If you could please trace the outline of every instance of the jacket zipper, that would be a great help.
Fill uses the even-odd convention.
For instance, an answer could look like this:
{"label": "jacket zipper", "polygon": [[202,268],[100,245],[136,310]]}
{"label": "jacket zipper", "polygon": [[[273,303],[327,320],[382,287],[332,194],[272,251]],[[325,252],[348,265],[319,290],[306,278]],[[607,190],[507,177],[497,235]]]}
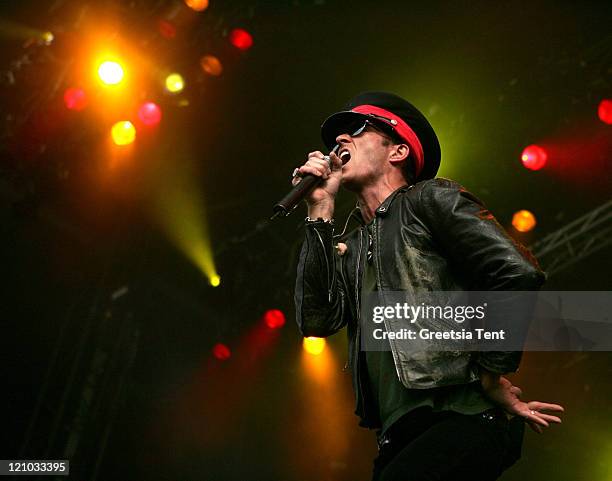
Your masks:
{"label": "jacket zipper", "polygon": [[[381,288],[380,275],[380,267],[378,247],[380,244],[378,241],[380,236],[378,224],[375,216],[373,223],[373,244],[371,248],[375,259],[376,267],[377,288],[380,294],[380,298],[383,299],[384,295]],[[397,376],[399,381],[402,382],[401,379],[400,370],[398,365],[400,361],[399,360],[395,349],[391,340],[389,342]],[[388,332],[388,327],[385,321],[385,328]]]}
{"label": "jacket zipper", "polygon": [[357,313],[357,322],[355,346],[354,360],[355,364],[354,368],[357,380],[357,387],[358,391],[357,398],[361,400],[362,405],[357,407],[363,411],[365,403],[364,395],[364,391],[361,380],[362,374],[359,370],[359,359],[361,339],[361,321],[360,298],[362,282],[360,275],[360,268],[363,246],[363,227],[360,227],[359,232],[359,249],[357,255],[355,283],[355,294]]}
{"label": "jacket zipper", "polygon": [[363,227],[361,227],[359,233],[360,231],[359,240],[359,248],[357,258],[355,280],[356,287],[355,292],[356,304],[358,320],[358,325],[360,326],[361,319],[360,304],[360,299],[361,279],[359,275],[361,258],[361,255],[363,247]]}

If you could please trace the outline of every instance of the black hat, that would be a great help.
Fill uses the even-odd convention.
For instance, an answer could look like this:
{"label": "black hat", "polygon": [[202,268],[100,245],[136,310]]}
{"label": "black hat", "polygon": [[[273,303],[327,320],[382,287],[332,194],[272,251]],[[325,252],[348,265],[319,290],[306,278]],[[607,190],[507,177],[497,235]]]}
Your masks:
{"label": "black hat", "polygon": [[399,137],[410,146],[415,161],[416,181],[428,179],[435,177],[440,164],[441,153],[438,139],[432,127],[425,117],[419,110],[406,100],[394,94],[383,92],[366,92],[358,95],[349,101],[344,110],[336,113],[327,118],[321,126],[322,140],[330,151],[336,144],[336,137],[342,133],[346,133],[348,127],[360,121],[370,120],[378,124],[385,123]]}

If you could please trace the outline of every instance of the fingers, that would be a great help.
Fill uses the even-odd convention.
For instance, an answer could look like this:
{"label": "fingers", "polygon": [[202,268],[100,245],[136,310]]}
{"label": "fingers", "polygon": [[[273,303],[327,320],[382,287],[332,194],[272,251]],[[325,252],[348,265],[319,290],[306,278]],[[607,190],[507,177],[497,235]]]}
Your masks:
{"label": "fingers", "polygon": [[564,412],[564,408],[561,405],[541,402],[537,401],[532,401],[527,404],[531,410],[542,411],[544,410],[558,412]]}
{"label": "fingers", "polygon": [[524,415],[527,421],[544,427],[549,427],[549,423],[538,415],[538,413],[534,414],[530,411],[524,414]]}
{"label": "fingers", "polygon": [[307,156],[309,160],[311,157],[323,159],[325,155],[320,151],[312,151],[314,152],[309,152]]}
{"label": "fingers", "polygon": [[[303,165],[296,169],[296,172],[292,180],[292,185],[296,185],[301,181],[301,177],[310,174],[322,178],[326,180],[332,172],[332,168],[322,152],[319,151],[309,152],[307,162]],[[335,159],[330,159],[334,170],[338,170],[336,166],[339,164],[341,170],[341,160],[334,154],[332,154]]]}
{"label": "fingers", "polygon": [[548,403],[544,403],[536,401],[532,401],[527,404],[530,410],[530,415],[536,417],[541,420],[546,421],[550,423],[555,423],[559,424],[563,422],[560,417],[550,414],[541,411],[564,412],[564,409],[561,405]]}
{"label": "fingers", "polygon": [[520,400],[523,391],[518,387],[512,385],[505,377],[499,377],[500,381],[498,391],[501,389],[501,395],[498,393],[492,398],[505,409],[508,414],[521,416],[532,430],[539,434],[543,433],[545,428],[549,428],[552,423],[559,425],[562,421],[560,417],[551,413],[560,413],[564,412],[564,407],[558,404],[546,403],[537,401],[525,402]]}
{"label": "fingers", "polygon": [[536,414],[541,418],[544,419],[550,423],[550,422],[560,424],[562,423],[562,421],[559,417],[552,415],[541,413]]}
{"label": "fingers", "polygon": [[329,156],[331,161],[331,170],[333,171],[337,171],[342,169],[342,165],[343,165],[342,161],[335,153],[331,153]]}
{"label": "fingers", "polygon": [[549,423],[561,424],[562,420],[557,416],[541,412],[543,410],[558,412],[563,412],[564,408],[560,405],[548,403],[544,403],[536,401],[532,401],[527,404],[529,409],[522,413],[531,429],[540,434],[543,434],[543,428],[551,427]]}
{"label": "fingers", "polygon": [[307,162],[302,166],[299,169],[300,174],[304,175],[307,174],[311,174],[319,176],[325,178],[331,173],[330,167],[327,161],[321,152],[318,151],[309,153]]}

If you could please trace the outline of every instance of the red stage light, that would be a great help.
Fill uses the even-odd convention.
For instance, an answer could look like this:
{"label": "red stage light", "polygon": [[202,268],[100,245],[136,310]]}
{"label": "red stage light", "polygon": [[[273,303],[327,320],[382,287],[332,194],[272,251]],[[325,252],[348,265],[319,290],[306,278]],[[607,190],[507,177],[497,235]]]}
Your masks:
{"label": "red stage light", "polygon": [[607,124],[612,124],[612,100],[608,99],[605,99],[600,102],[598,109],[598,115],[601,121]]}
{"label": "red stage light", "polygon": [[138,109],[138,115],[143,124],[149,126],[157,125],[160,121],[162,116],[160,107],[156,104],[152,102],[146,102]]}
{"label": "red stage light", "polygon": [[174,38],[176,35],[176,27],[170,22],[163,19],[159,21],[158,26],[159,31],[162,36],[169,39]]}
{"label": "red stage light", "polygon": [[215,358],[219,360],[224,361],[230,358],[231,354],[229,347],[224,344],[220,343],[216,343],[212,350],[212,351]]}
{"label": "red stage light", "polygon": [[64,103],[68,109],[78,111],[82,110],[86,107],[87,103],[87,98],[85,93],[83,89],[79,88],[68,88],[64,94]]}
{"label": "red stage light", "polygon": [[546,151],[542,147],[535,145],[530,145],[524,149],[521,158],[523,165],[527,168],[533,170],[538,170],[544,167],[547,161],[548,156]]}
{"label": "red stage light", "polygon": [[241,50],[246,50],[250,48],[253,44],[253,39],[250,33],[240,28],[237,28],[231,31],[229,38],[232,45]]}
{"label": "red stage light", "polygon": [[286,321],[285,316],[283,312],[277,309],[272,309],[265,312],[264,317],[264,321],[267,326],[272,329],[276,329],[282,327]]}

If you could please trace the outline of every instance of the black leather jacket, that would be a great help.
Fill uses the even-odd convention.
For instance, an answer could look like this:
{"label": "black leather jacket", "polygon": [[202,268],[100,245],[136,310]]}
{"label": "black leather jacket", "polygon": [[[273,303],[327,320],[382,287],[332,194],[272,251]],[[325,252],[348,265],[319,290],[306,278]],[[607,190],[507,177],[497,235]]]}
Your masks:
{"label": "black leather jacket", "polygon": [[[543,284],[545,276],[531,255],[511,238],[479,200],[457,183],[443,178],[436,178],[400,188],[391,194],[377,209],[373,223],[373,260],[376,266],[378,291],[426,289],[430,291],[487,290],[521,291],[536,290]],[[352,369],[357,405],[356,413],[363,418],[362,425],[369,425],[363,412],[364,396],[368,395],[360,375],[362,360],[360,354],[360,297],[363,269],[368,247],[368,235],[363,225],[340,240],[348,246],[346,252],[340,257],[334,247],[333,225],[320,221],[306,222],[306,233],[299,260],[295,292],[296,320],[304,336],[328,337],[347,325],[349,341],[349,365]],[[471,382],[478,379],[477,364],[493,372],[504,373],[517,371],[522,352],[428,352],[424,357],[414,358],[390,344],[398,377],[407,388],[420,389]]]}

